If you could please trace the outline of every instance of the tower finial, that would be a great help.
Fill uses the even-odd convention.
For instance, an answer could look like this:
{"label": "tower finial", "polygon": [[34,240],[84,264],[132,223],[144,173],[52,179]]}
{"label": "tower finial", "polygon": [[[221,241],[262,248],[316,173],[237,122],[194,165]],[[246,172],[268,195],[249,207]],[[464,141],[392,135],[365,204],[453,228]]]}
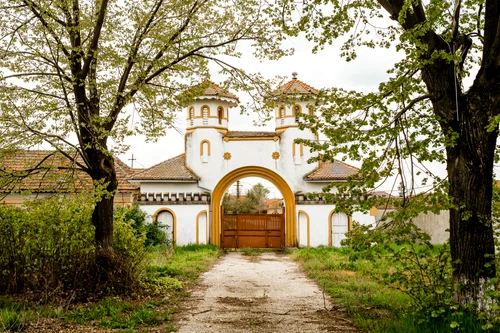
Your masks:
{"label": "tower finial", "polygon": [[297,79],[297,77],[298,73],[296,72],[292,72],[292,75],[293,79]]}

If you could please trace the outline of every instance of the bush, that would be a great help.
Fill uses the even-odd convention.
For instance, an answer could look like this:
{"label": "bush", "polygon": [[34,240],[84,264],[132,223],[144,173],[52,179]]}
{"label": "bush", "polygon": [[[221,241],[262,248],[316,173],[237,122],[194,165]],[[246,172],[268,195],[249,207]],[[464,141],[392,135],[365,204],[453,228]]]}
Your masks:
{"label": "bush", "polygon": [[45,297],[49,297],[51,291],[73,289],[94,257],[94,228],[91,222],[92,207],[88,200],[76,197],[55,196],[48,199],[26,202],[24,209],[6,206],[0,206],[0,262],[0,291],[15,293],[30,291],[43,291]]}
{"label": "bush", "polygon": [[[380,281],[407,294],[411,299],[411,319],[430,327],[436,323],[445,323],[444,327],[458,330],[479,332],[485,330],[498,329],[500,321],[498,314],[500,294],[495,287],[485,293],[485,299],[489,299],[490,308],[478,311],[455,304],[453,299],[452,266],[449,242],[442,245],[434,245],[429,242],[430,237],[421,231],[411,222],[393,222],[382,229],[370,230],[358,225],[353,228],[344,244],[351,247],[353,252],[350,256],[350,260],[366,259],[378,263],[382,262],[387,264],[389,268],[380,276],[373,276]],[[493,279],[491,283],[496,283],[498,279]]]}
{"label": "bush", "polygon": [[140,285],[141,275],[145,266],[144,244],[147,233],[137,235],[133,220],[127,220],[124,215],[116,214],[114,224],[114,253],[96,253],[94,242],[95,229],[91,222],[91,217],[94,205],[91,195],[82,194],[58,195],[25,203],[23,208],[0,205],[0,280],[0,293],[21,293],[30,292],[40,301],[47,302],[54,296],[65,296],[75,299],[119,294],[129,292]]}
{"label": "bush", "polygon": [[146,218],[147,214],[139,208],[139,205],[135,205],[131,207],[118,207],[115,211],[115,221],[116,219],[127,221],[132,227],[135,231],[135,234],[139,236],[140,235],[145,234],[144,244],[146,248],[149,248],[157,246],[168,245],[168,240],[165,232],[166,232],[167,227],[156,224],[146,224]]}

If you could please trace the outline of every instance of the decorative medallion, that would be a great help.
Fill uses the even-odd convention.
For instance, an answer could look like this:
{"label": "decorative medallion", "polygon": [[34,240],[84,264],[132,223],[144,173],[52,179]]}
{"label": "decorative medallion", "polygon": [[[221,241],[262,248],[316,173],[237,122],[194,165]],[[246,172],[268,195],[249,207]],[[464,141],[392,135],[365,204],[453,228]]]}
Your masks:
{"label": "decorative medallion", "polygon": [[226,160],[230,160],[231,158],[231,153],[227,152],[226,151],[223,155],[224,159]]}
{"label": "decorative medallion", "polygon": [[276,160],[280,158],[280,153],[278,152],[273,152],[272,154],[272,158]]}

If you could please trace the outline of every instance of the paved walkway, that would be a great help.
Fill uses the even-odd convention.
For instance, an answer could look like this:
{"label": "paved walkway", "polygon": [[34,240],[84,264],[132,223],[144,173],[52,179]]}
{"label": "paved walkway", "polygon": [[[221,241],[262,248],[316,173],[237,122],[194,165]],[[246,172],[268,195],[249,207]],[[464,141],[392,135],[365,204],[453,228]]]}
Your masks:
{"label": "paved walkway", "polygon": [[277,332],[295,333],[310,332],[359,332],[341,312],[327,310],[332,308],[331,303],[316,284],[305,276],[298,264],[290,260],[287,255],[272,253],[263,253],[258,256],[244,256],[236,251],[223,256],[218,263],[200,277],[198,285],[187,300],[181,304],[178,312],[177,325],[179,333],[202,333]]}

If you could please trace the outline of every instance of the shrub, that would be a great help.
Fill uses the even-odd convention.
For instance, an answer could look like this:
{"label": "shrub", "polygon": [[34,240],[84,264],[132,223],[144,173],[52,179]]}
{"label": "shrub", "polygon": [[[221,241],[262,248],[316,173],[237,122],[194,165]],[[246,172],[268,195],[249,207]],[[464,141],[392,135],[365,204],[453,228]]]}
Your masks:
{"label": "shrub", "polygon": [[54,196],[48,199],[26,202],[24,209],[6,206],[0,206],[0,246],[2,250],[0,254],[0,291],[15,293],[27,291],[43,291],[46,298],[50,296],[50,292],[60,289],[71,289],[80,280],[81,276],[94,257],[94,228],[90,221],[92,207],[87,198]]}
{"label": "shrub", "polygon": [[53,296],[67,296],[72,299],[111,295],[129,292],[140,285],[141,274],[145,266],[144,244],[146,237],[145,233],[137,235],[132,220],[127,220],[124,215],[116,215],[114,223],[114,253],[97,253],[94,244],[94,235],[95,229],[91,222],[94,201],[90,194],[58,195],[25,203],[22,208],[0,205],[0,281],[0,293],[21,293],[30,292],[39,300],[43,302],[49,301]]}
{"label": "shrub", "polygon": [[136,235],[140,235],[145,234],[144,244],[146,248],[165,245],[169,245],[167,237],[165,233],[168,226],[163,226],[156,224],[146,224],[146,220],[147,214],[139,208],[139,205],[135,205],[131,207],[119,207],[115,209],[115,220],[119,219],[120,220],[128,221],[134,230]]}

